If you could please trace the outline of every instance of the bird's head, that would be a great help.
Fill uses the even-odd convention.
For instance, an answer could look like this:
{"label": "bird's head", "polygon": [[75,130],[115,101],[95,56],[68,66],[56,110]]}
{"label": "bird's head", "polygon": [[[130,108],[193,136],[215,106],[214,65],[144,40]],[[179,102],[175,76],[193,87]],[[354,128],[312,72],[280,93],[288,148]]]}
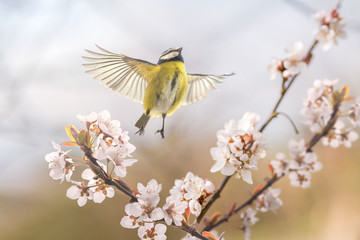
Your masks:
{"label": "bird's head", "polygon": [[160,57],[158,63],[159,64],[170,61],[179,61],[184,62],[182,55],[181,56],[182,47],[178,47],[180,48],[171,48],[163,52]]}

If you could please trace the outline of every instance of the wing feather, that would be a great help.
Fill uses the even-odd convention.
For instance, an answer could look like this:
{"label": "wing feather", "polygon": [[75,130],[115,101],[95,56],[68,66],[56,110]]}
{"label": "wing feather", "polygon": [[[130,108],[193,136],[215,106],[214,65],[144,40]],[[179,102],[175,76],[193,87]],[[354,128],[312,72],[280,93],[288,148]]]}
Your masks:
{"label": "wing feather", "polygon": [[119,72],[116,77],[111,80],[111,82],[109,82],[109,87],[117,91],[122,93],[122,94],[126,96],[124,91],[125,85],[132,84],[124,79],[128,79],[128,77],[127,77],[131,71],[130,69],[125,69],[121,71],[120,70],[120,74]]}
{"label": "wing feather", "polygon": [[107,87],[121,94],[138,102],[142,102],[144,97],[145,91],[149,80],[147,76],[153,69],[156,65],[143,60],[131,58],[121,54],[113,53],[96,45],[96,47],[102,52],[97,52],[89,50],[86,50],[92,57],[85,56],[81,57],[88,62],[82,65],[90,69],[85,72],[91,74],[95,74],[94,79],[99,81]]}
{"label": "wing feather", "polygon": [[234,73],[230,73],[232,74],[217,75],[197,74],[189,74],[187,75],[188,79],[188,88],[187,93],[185,99],[184,97],[183,105],[186,105],[191,104],[198,101],[202,99],[208,95],[208,91],[216,89],[215,85],[221,83],[223,78],[234,75]]}

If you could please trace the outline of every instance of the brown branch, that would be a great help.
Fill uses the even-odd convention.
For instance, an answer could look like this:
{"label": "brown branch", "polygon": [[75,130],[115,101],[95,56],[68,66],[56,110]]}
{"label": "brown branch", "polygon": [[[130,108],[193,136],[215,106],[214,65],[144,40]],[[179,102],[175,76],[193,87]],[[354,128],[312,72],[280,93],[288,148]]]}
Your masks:
{"label": "brown branch", "polygon": [[[266,122],[263,124],[259,131],[262,132],[268,125],[272,120],[273,118],[277,117],[277,110],[284,97],[294,82],[296,78],[301,74],[299,73],[297,74],[295,74],[289,81],[288,79],[289,82],[286,87],[284,86],[281,92],[281,94],[272,111]],[[314,41],[311,46],[307,52],[305,56],[305,59],[309,62],[306,64],[309,64],[311,59],[312,53],[312,52],[317,45],[318,44],[318,40],[314,40]]]}
{"label": "brown branch", "polygon": [[206,226],[203,230],[204,231],[209,231],[215,228],[223,223],[228,221],[229,218],[235,214],[248,205],[249,205],[261,194],[268,188],[281,178],[284,176],[277,177],[276,174],[274,177],[267,182],[267,184],[253,195],[246,201],[240,206],[233,211],[225,215],[225,216],[215,223],[211,225]]}
{"label": "brown branch", "polygon": [[[268,181],[264,187],[263,187],[242,204],[231,212],[225,215],[225,216],[215,223],[211,225],[206,226],[203,230],[204,231],[209,231],[215,228],[223,223],[228,221],[229,218],[247,206],[252,204],[253,201],[257,199],[257,197],[279,180],[286,175],[282,174],[280,177],[274,176]],[[340,107],[341,104],[343,99],[340,99],[335,103],[333,107],[333,111],[329,120],[324,128],[321,132],[314,135],[309,142],[309,143],[306,149],[306,152],[312,152],[312,148],[319,142],[321,138],[327,135],[330,130],[331,129],[332,129],[338,119]]]}
{"label": "brown branch", "polygon": [[[179,227],[178,228],[192,235],[193,236],[203,240],[209,240],[208,238],[204,236],[200,233],[193,227],[187,226],[188,225],[183,225]],[[175,227],[177,227],[176,225]]]}
{"label": "brown branch", "polygon": [[[272,111],[269,117],[259,130],[261,132],[263,132],[268,125],[272,120],[278,116],[278,114],[277,110],[284,97],[295,80],[299,75],[299,73],[293,76],[289,81],[286,87],[285,84],[285,79],[283,80],[282,91],[281,89],[281,94]],[[201,223],[200,222],[212,205],[220,196],[221,192],[222,192],[231,176],[225,176],[220,186],[208,203],[207,203],[199,216],[196,220],[197,223]],[[308,65],[310,61],[312,56],[312,52],[318,43],[318,40],[314,40],[314,41],[311,46],[307,52],[305,56],[305,60],[306,58]]]}
{"label": "brown branch", "polygon": [[115,180],[110,177],[98,163],[96,157],[95,159],[92,155],[91,149],[85,147],[84,151],[85,155],[95,167],[97,169],[91,169],[96,173],[97,173],[100,178],[104,180],[105,184],[114,186],[115,187],[122,192],[128,196],[129,196],[132,202],[138,202],[137,197],[136,197],[125,183],[118,179]]}
{"label": "brown branch", "polygon": [[[98,163],[96,158],[94,158],[92,154],[91,149],[84,147],[83,146],[83,150],[86,156],[94,166],[89,165],[91,166],[90,167],[98,176],[99,177],[104,180],[105,184],[114,186],[115,187],[122,192],[128,196],[129,196],[132,202],[136,202],[138,201],[137,197],[133,194],[131,189],[128,187],[126,183],[119,179],[114,179],[108,176],[108,175],[104,170]],[[192,235],[193,236],[203,240],[210,240],[204,236],[200,233],[194,228],[186,225],[179,226],[175,226],[174,223],[172,226],[176,227]],[[160,222],[165,222],[163,218]]]}
{"label": "brown branch", "polygon": [[220,197],[220,193],[222,192],[223,188],[224,188],[231,177],[232,176],[226,176],[223,180],[216,192],[212,195],[211,199],[210,199],[202,210],[199,216],[197,217],[196,222],[199,223],[200,223],[203,217],[204,217],[208,210],[215,201]]}

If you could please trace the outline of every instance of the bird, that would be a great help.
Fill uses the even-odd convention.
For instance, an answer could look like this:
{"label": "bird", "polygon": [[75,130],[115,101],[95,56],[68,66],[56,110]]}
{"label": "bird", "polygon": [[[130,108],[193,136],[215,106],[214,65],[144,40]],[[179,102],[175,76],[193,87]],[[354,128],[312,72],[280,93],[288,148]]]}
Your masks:
{"label": "bird", "polygon": [[196,102],[202,99],[208,95],[208,91],[216,89],[215,84],[221,83],[223,78],[234,75],[234,73],[221,75],[203,74],[188,74],[185,69],[184,60],[182,54],[182,47],[177,47],[171,48],[163,52],[160,56],[157,65],[144,60],[129,57],[125,55],[111,52],[96,45],[100,52],[97,52],[85,49],[85,51],[91,55],[81,57],[88,62],[82,65],[90,70],[84,71],[89,74],[96,74],[93,79],[101,81],[100,83],[126,97],[138,102],[143,103],[144,112],[135,125],[139,130],[134,134],[144,135],[145,128],[150,118],[157,117],[162,117],[162,128],[154,133],[160,133],[162,138],[165,138],[165,117],[172,115],[181,105],[188,105]]}

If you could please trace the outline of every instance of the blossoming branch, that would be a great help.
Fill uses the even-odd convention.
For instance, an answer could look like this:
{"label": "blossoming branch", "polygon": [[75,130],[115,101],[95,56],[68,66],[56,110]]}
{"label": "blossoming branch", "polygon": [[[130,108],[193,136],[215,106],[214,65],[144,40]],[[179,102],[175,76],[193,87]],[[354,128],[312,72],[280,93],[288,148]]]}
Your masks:
{"label": "blossoming branch", "polygon": [[[262,132],[278,115],[284,115],[295,125],[288,115],[277,110],[295,80],[308,66],[312,59],[313,50],[319,44],[325,52],[338,43],[338,39],[346,36],[344,29],[345,22],[336,7],[328,13],[320,11],[312,17],[320,24],[315,33],[315,40],[307,51],[303,43],[297,42],[291,47],[285,49],[287,56],[282,59],[274,58],[269,68],[271,80],[280,75],[282,82],[279,98],[266,121],[259,127],[260,116],[255,113],[246,112],[240,120],[231,120],[225,123],[224,129],[217,132],[217,144],[210,151],[214,164],[210,170],[211,174],[219,172],[226,176],[217,189],[209,178],[202,178],[189,171],[184,178],[174,180],[174,186],[169,190],[169,194],[159,207],[162,185],[152,178],[147,184],[137,183],[136,189],[124,181],[127,174],[127,168],[132,167],[138,160],[131,157],[136,148],[131,142],[127,132],[122,130],[118,120],[112,120],[108,111],[86,115],[78,115],[78,119],[83,125],[80,129],[72,125],[65,127],[69,140],[60,144],[67,147],[78,147],[83,154],[80,158],[72,157],[69,150],[65,151],[59,144],[52,142],[55,151],[45,155],[50,171],[50,177],[61,182],[67,181],[71,184],[66,193],[67,197],[76,201],[80,207],[85,205],[89,199],[100,204],[107,198],[112,198],[118,190],[130,198],[124,209],[126,215],[121,218],[120,223],[124,228],[137,229],[139,239],[166,240],[167,226],[175,227],[187,233],[183,240],[201,239],[206,240],[224,240],[224,233],[219,234],[214,228],[229,221],[232,216],[238,216],[243,223],[239,228],[243,231],[245,239],[249,239],[251,234],[250,227],[260,220],[257,214],[270,211],[274,212],[284,204],[280,197],[281,189],[271,187],[279,180],[288,175],[291,186],[307,188],[311,185],[311,174],[322,169],[322,165],[312,147],[320,142],[325,146],[337,147],[341,145],[349,148],[358,137],[355,128],[360,125],[360,98],[355,99],[349,96],[349,86],[336,87],[338,80],[315,80],[313,87],[308,90],[301,112],[305,119],[304,123],[314,135],[307,141],[290,139],[288,145],[289,154],[279,153],[269,162],[270,175],[264,185],[257,186],[249,198],[241,204],[236,204],[236,197],[224,200],[235,202],[227,213],[217,211],[210,216],[206,215],[214,203],[219,197],[233,175],[249,184],[253,184],[253,176],[258,168],[258,162],[266,157],[266,145]],[[73,179],[73,172],[83,166],[80,180]]]}

